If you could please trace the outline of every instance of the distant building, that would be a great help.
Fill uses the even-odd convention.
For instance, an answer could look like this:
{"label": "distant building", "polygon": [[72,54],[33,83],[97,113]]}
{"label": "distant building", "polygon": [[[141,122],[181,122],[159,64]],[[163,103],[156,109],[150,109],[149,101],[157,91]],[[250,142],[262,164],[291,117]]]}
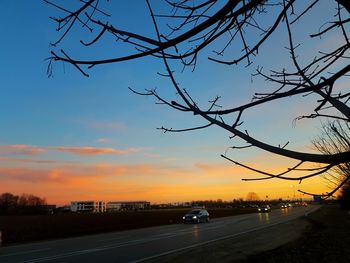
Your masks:
{"label": "distant building", "polygon": [[111,201],[107,203],[106,208],[108,212],[118,211],[125,210],[141,210],[150,208],[150,202],[144,201]]}
{"label": "distant building", "polygon": [[71,202],[70,210],[73,212],[94,212],[98,213],[102,212],[106,212],[106,202],[102,201],[75,201]]}

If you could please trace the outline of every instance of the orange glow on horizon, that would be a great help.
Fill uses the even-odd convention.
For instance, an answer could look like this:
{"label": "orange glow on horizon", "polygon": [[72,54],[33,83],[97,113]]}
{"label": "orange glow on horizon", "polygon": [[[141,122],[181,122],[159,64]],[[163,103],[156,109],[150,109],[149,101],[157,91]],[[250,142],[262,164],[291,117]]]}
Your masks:
{"label": "orange glow on horizon", "polygon": [[[197,200],[229,200],[241,198],[245,199],[248,192],[256,192],[261,199],[279,199],[308,198],[297,191],[299,188],[308,192],[323,193],[329,191],[322,180],[318,178],[303,181],[300,186],[297,181],[290,181],[274,179],[272,180],[243,182],[240,178],[253,178],[258,176],[243,168],[229,164],[196,164],[192,167],[177,170],[176,168],[150,164],[132,165],[118,165],[106,163],[100,163],[93,165],[64,165],[45,170],[26,168],[0,167],[0,176],[2,183],[0,187],[0,193],[9,192],[16,194],[29,193],[43,197],[50,203],[61,205],[68,204],[74,200],[146,200],[154,203],[183,202]],[[283,167],[273,167],[270,171],[280,171]]]}

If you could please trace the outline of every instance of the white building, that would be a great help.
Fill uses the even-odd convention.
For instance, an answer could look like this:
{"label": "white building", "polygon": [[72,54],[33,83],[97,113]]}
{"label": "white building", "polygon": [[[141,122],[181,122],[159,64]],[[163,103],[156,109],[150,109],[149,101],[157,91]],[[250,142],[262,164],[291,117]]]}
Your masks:
{"label": "white building", "polygon": [[102,201],[72,201],[71,204],[70,208],[72,212],[106,212],[106,202]]}

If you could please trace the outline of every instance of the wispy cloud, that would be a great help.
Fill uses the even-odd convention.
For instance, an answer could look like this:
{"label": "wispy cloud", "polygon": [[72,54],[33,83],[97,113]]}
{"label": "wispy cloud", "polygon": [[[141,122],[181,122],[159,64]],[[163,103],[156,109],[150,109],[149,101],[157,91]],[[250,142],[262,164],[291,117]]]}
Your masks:
{"label": "wispy cloud", "polygon": [[55,180],[51,180],[48,170],[44,170],[27,168],[4,167],[0,167],[0,177],[1,181],[5,182],[8,181],[18,181],[30,183],[41,183],[51,181],[64,182],[63,180],[56,178]]}
{"label": "wispy cloud", "polygon": [[38,159],[40,160],[34,159],[30,159],[18,158],[4,157],[0,157],[0,162],[11,162],[26,163],[43,164],[53,164],[58,163],[58,161],[52,160],[48,160]]}
{"label": "wispy cloud", "polygon": [[140,149],[142,148],[133,148],[121,149],[107,148],[87,147],[72,147],[62,146],[60,147],[50,147],[51,151],[52,150],[69,153],[73,154],[84,155],[90,155],[105,154],[122,155],[136,153],[142,150]]}
{"label": "wispy cloud", "polygon": [[5,182],[5,181],[35,183],[60,183],[66,186],[77,185],[81,186],[84,185],[94,183],[98,180],[118,178],[125,176],[131,176],[150,175],[157,174],[161,168],[155,165],[147,164],[137,164],[133,165],[119,164],[98,163],[98,164],[87,165],[81,164],[76,164],[56,165],[50,168],[41,169],[25,167],[24,168],[10,167],[0,167],[0,181]]}
{"label": "wispy cloud", "polygon": [[103,148],[86,146],[82,147],[64,146],[54,146],[42,147],[30,145],[22,145],[17,144],[13,145],[6,145],[0,146],[0,153],[6,155],[36,155],[50,151],[56,151],[80,155],[93,155],[102,154],[123,155],[130,154],[140,152],[143,148],[129,148],[123,149],[107,148]]}
{"label": "wispy cloud", "polygon": [[13,154],[30,155],[34,155],[46,152],[47,150],[44,148],[36,146],[31,145],[19,144],[14,144],[12,145],[0,145],[0,153],[5,154]]}
{"label": "wispy cloud", "polygon": [[106,138],[99,138],[95,141],[98,143],[109,143],[111,140],[112,139]]}

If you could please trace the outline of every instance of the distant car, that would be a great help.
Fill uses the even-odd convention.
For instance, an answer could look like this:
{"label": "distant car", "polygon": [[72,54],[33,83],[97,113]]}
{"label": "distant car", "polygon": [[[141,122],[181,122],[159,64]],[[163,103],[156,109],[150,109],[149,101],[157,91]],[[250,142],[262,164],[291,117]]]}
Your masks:
{"label": "distant car", "polygon": [[183,217],[183,221],[185,224],[188,223],[194,223],[209,222],[209,214],[207,210],[205,209],[193,209],[184,216]]}
{"label": "distant car", "polygon": [[283,208],[288,208],[289,207],[288,204],[284,203],[283,202],[280,206],[280,208],[285,209]]}
{"label": "distant car", "polygon": [[259,206],[257,210],[258,210],[259,213],[264,212],[270,212],[271,210],[270,206],[268,205],[261,205],[263,206]]}

